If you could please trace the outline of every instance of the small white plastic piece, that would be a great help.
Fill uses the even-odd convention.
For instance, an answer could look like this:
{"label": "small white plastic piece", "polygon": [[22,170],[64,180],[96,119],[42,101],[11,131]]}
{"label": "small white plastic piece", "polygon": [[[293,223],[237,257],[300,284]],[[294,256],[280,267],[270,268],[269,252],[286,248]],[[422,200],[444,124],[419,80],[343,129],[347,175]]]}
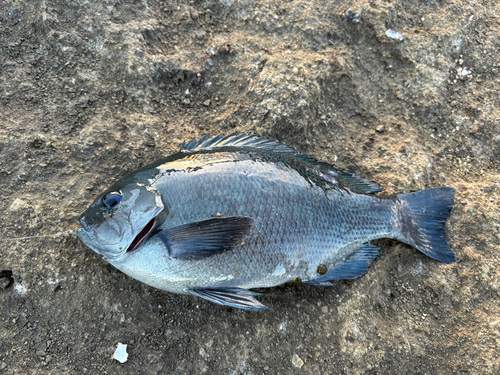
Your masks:
{"label": "small white plastic piece", "polygon": [[115,351],[113,358],[121,363],[125,363],[126,362],[128,358],[128,354],[126,350],[127,346],[126,344],[118,343],[117,349]]}
{"label": "small white plastic piece", "polygon": [[391,29],[389,29],[386,31],[386,35],[390,38],[398,40],[403,41],[404,39],[403,35],[398,32],[395,31]]}

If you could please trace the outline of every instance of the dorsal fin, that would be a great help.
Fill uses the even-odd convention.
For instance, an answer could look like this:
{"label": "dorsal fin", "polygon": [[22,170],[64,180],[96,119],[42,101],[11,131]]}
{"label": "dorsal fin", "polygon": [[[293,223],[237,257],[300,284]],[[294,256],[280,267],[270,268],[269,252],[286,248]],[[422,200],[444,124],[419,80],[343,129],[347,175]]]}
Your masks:
{"label": "dorsal fin", "polygon": [[194,138],[188,143],[184,142],[180,151],[185,151],[190,152],[225,147],[246,147],[259,148],[282,152],[287,152],[295,154],[300,154],[299,152],[285,145],[269,139],[252,135],[239,135],[233,134],[226,136],[221,135],[211,138],[209,134],[207,134],[198,141]]}
{"label": "dorsal fin", "polygon": [[340,181],[344,184],[349,187],[349,189],[355,193],[364,194],[372,194],[380,192],[384,189],[376,183],[356,174],[342,169],[336,166],[331,165],[327,163],[321,163],[321,171],[325,171],[329,175]]}
{"label": "dorsal fin", "polygon": [[384,189],[377,184],[365,178],[324,162],[319,162],[315,159],[290,147],[272,140],[262,137],[232,134],[227,136],[220,135],[212,138],[207,134],[198,141],[194,138],[188,143],[184,142],[180,151],[188,153],[195,152],[207,152],[219,149],[238,148],[242,151],[244,150],[260,153],[264,160],[271,160],[273,154],[280,160],[299,172],[302,176],[318,186],[328,189],[347,189],[354,193],[365,194],[370,194],[379,192]]}

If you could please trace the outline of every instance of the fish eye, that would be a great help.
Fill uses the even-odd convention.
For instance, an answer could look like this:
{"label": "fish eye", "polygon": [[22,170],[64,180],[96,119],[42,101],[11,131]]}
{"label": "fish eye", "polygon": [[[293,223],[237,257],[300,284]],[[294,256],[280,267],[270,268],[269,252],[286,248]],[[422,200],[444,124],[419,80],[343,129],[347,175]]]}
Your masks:
{"label": "fish eye", "polygon": [[113,192],[106,194],[102,199],[102,203],[104,207],[109,208],[113,208],[117,206],[122,200],[122,196],[121,192]]}

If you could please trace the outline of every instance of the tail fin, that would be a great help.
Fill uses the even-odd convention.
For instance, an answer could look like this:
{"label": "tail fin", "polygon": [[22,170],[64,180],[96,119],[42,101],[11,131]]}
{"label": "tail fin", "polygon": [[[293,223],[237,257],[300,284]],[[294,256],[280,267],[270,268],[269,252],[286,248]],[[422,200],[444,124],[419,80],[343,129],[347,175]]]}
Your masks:
{"label": "tail fin", "polygon": [[445,223],[453,207],[455,191],[454,188],[442,187],[405,194],[399,194],[394,199],[399,210],[400,224],[399,222],[400,230],[396,237],[398,240],[413,246],[426,255],[436,260],[446,263],[453,263],[455,259],[454,255],[447,243],[444,234],[444,229]]}

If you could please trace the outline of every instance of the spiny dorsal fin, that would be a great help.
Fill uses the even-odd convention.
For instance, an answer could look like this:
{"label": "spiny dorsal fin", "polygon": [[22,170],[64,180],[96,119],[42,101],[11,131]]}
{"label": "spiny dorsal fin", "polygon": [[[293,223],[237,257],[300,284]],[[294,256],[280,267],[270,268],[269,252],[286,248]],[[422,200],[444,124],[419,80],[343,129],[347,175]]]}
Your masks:
{"label": "spiny dorsal fin", "polygon": [[226,136],[219,135],[210,139],[209,133],[197,141],[194,137],[187,145],[184,141],[180,151],[186,151],[190,152],[225,147],[244,147],[261,148],[281,152],[289,152],[295,154],[299,154],[299,152],[285,145],[269,139],[252,135],[239,135],[233,134]]}
{"label": "spiny dorsal fin", "polygon": [[319,162],[315,159],[305,154],[299,152],[290,147],[272,140],[262,137],[234,134],[226,136],[220,135],[212,138],[207,134],[198,141],[194,138],[188,143],[184,142],[181,148],[181,152],[192,152],[209,151],[219,149],[236,148],[261,153],[266,161],[272,153],[281,161],[289,165],[310,181],[319,186],[324,188],[335,189],[347,189],[355,193],[364,194],[370,194],[379,192],[383,190],[381,186],[365,178],[324,162]]}

